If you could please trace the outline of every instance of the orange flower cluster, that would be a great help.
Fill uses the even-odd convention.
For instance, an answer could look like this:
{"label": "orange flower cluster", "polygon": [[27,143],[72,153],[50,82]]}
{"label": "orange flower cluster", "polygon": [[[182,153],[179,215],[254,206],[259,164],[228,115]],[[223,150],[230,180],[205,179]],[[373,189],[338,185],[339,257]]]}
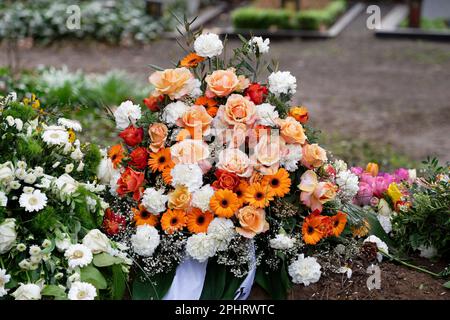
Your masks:
{"label": "orange flower cluster", "polygon": [[333,216],[328,216],[320,215],[320,212],[315,211],[305,218],[302,227],[302,233],[303,239],[306,244],[314,245],[324,238],[332,236],[338,237],[344,230],[347,222],[347,215],[344,213],[339,211]]}

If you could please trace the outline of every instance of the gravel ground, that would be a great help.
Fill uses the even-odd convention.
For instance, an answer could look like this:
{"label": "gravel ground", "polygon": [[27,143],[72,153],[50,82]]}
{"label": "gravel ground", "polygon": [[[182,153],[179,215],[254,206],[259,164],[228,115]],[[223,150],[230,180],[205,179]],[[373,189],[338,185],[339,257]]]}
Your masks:
{"label": "gravel ground", "polygon": [[[326,134],[335,134],[349,140],[356,137],[376,143],[388,143],[417,161],[431,154],[439,156],[443,160],[450,160],[450,92],[449,88],[450,72],[450,43],[425,42],[410,40],[395,40],[377,39],[365,26],[366,14],[362,13],[338,38],[331,40],[303,40],[297,39],[273,40],[271,46],[273,57],[280,60],[280,69],[289,70],[298,78],[299,85],[295,103],[303,103],[310,108],[311,124],[320,129]],[[181,54],[174,41],[162,40],[143,47],[116,48],[101,44],[85,42],[78,43],[70,42],[60,43],[45,47],[37,46],[21,54],[22,67],[29,68],[42,64],[59,66],[65,64],[71,69],[82,69],[88,72],[104,72],[113,68],[125,69],[135,75],[137,81],[145,81],[150,71],[148,63],[169,67],[171,61],[176,61]],[[0,47],[0,65],[6,64],[6,53],[4,47]],[[226,23],[229,15],[224,15],[214,23]],[[236,45],[237,41],[232,39],[231,46]]]}

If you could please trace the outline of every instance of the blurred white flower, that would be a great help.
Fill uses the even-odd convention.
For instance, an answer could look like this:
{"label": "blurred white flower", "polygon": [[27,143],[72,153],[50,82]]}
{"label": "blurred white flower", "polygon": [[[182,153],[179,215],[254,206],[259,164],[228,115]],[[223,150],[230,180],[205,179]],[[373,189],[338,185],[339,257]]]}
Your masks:
{"label": "blurred white flower", "polygon": [[71,129],[77,132],[81,132],[82,131],[82,127],[79,121],[63,118],[59,118],[58,120],[58,124],[66,128],[67,129]]}
{"label": "blurred white flower", "polygon": [[289,71],[278,71],[271,74],[268,79],[269,81],[269,91],[278,96],[282,94],[295,94],[297,86],[296,79]]}
{"label": "blurred white flower", "polygon": [[270,39],[265,39],[264,41],[262,37],[252,37],[250,41],[249,40],[249,44],[253,49],[256,54],[256,48],[258,52],[262,54],[267,53],[269,52],[270,46],[269,48],[270,43]]}

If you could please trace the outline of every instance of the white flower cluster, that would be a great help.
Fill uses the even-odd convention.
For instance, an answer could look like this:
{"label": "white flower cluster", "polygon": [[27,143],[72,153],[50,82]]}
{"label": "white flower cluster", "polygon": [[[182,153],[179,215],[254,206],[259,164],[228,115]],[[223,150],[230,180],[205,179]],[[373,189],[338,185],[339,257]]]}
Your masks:
{"label": "white flower cluster", "polygon": [[337,173],[336,178],[336,183],[339,187],[339,194],[341,199],[350,200],[354,198],[357,193],[359,189],[359,180],[357,175],[348,170],[342,170]]}
{"label": "white flower cluster", "polygon": [[296,240],[290,237],[285,234],[277,234],[275,238],[271,239],[269,242],[271,247],[275,249],[281,250],[285,250],[293,248]]}
{"label": "white flower cluster", "polygon": [[198,37],[197,38],[194,43],[194,49],[197,54],[202,57],[208,58],[212,58],[221,54],[223,50],[223,46],[222,42],[217,34],[211,33],[206,33],[208,34],[203,34]]}
{"label": "white flower cluster", "polygon": [[297,86],[296,78],[288,71],[278,71],[273,73],[268,77],[269,83],[269,89],[274,95],[279,96],[282,94],[295,94]]}
{"label": "white flower cluster", "polygon": [[199,190],[198,190],[193,193],[192,198],[192,203],[191,201],[192,206],[198,208],[204,212],[210,210],[210,200],[212,196],[213,196],[215,191],[214,190],[209,184],[202,186]]}
{"label": "white flower cluster", "polygon": [[280,162],[281,166],[283,166],[287,171],[292,172],[296,171],[298,168],[298,164],[302,158],[302,149],[301,145],[295,144],[287,144],[286,147],[287,150],[285,154],[282,155]]}
{"label": "white flower cluster", "polygon": [[293,263],[288,266],[288,272],[292,279],[293,283],[299,284],[303,284],[308,287],[310,284],[318,282],[321,276],[321,266],[314,257],[304,257],[304,254],[300,254],[297,259]]}
{"label": "white flower cluster", "polygon": [[163,189],[157,190],[153,188],[147,188],[144,192],[142,200],[142,203],[147,210],[154,214],[158,214],[163,212],[166,211],[166,204],[168,200],[168,196],[164,194],[164,190]]}
{"label": "white flower cluster", "polygon": [[268,103],[264,103],[262,104],[257,106],[256,111],[256,112],[258,119],[258,124],[260,124],[266,126],[274,127],[277,126],[276,121],[279,117],[279,115],[277,111],[276,112],[276,107]]}
{"label": "white flower cluster", "polygon": [[155,250],[160,243],[160,236],[156,228],[153,227],[146,224],[137,227],[136,232],[131,238],[131,241],[134,251],[139,255],[146,257],[152,256]]}
{"label": "white flower cluster", "polygon": [[217,250],[217,243],[211,235],[203,233],[199,233],[191,236],[187,239],[186,247],[186,251],[189,256],[200,262],[205,262],[209,258],[213,257]]}
{"label": "white flower cluster", "polygon": [[15,127],[17,131],[21,132],[23,128],[23,122],[21,119],[17,118],[16,119],[11,116],[8,116],[4,119],[6,120],[6,124],[10,127]]}
{"label": "white flower cluster", "polygon": [[59,118],[58,120],[58,124],[61,126],[65,127],[66,129],[70,129],[76,132],[80,132],[82,131],[82,127],[79,121],[74,120],[70,119],[63,118]]}
{"label": "white flower cluster", "polygon": [[217,243],[217,250],[222,251],[226,250],[232,239],[237,235],[234,224],[233,224],[232,220],[224,218],[216,217],[210,223],[207,230],[207,234],[211,236]]}
{"label": "white flower cluster", "polygon": [[131,124],[136,124],[136,121],[140,119],[142,115],[141,113],[141,109],[139,105],[134,105],[131,101],[127,100],[129,101],[122,102],[120,106],[115,110],[114,115],[117,129],[123,130],[127,128]]}
{"label": "white flower cluster", "polygon": [[[371,235],[364,240],[364,243],[368,242],[375,243],[379,251],[382,251],[387,254],[389,253],[389,250],[387,244],[381,240],[381,239],[374,235]],[[383,257],[383,255],[379,252],[377,252],[377,259],[380,263],[382,261]]]}
{"label": "white flower cluster", "polygon": [[171,125],[175,125],[178,119],[182,118],[183,115],[189,110],[189,106],[184,103],[184,102],[180,101],[176,101],[169,104],[165,107],[162,114],[162,118],[166,124]]}
{"label": "white flower cluster", "polygon": [[183,185],[188,188],[191,193],[197,190],[202,187],[203,183],[203,173],[199,165],[195,164],[177,164],[171,171],[171,176],[173,177],[172,182],[172,186]]}

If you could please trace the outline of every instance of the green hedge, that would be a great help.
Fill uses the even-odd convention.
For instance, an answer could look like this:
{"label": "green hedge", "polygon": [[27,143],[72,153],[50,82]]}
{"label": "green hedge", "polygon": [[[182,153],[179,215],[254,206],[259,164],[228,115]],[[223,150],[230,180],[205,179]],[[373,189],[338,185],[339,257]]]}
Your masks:
{"label": "green hedge", "polygon": [[287,29],[319,30],[322,25],[328,27],[336,20],[338,16],[344,12],[346,7],[346,0],[335,0],[322,10],[306,10],[298,12],[282,9],[266,9],[251,7],[246,7],[237,9],[232,12],[232,21],[235,28],[240,29],[268,29],[270,28]]}

